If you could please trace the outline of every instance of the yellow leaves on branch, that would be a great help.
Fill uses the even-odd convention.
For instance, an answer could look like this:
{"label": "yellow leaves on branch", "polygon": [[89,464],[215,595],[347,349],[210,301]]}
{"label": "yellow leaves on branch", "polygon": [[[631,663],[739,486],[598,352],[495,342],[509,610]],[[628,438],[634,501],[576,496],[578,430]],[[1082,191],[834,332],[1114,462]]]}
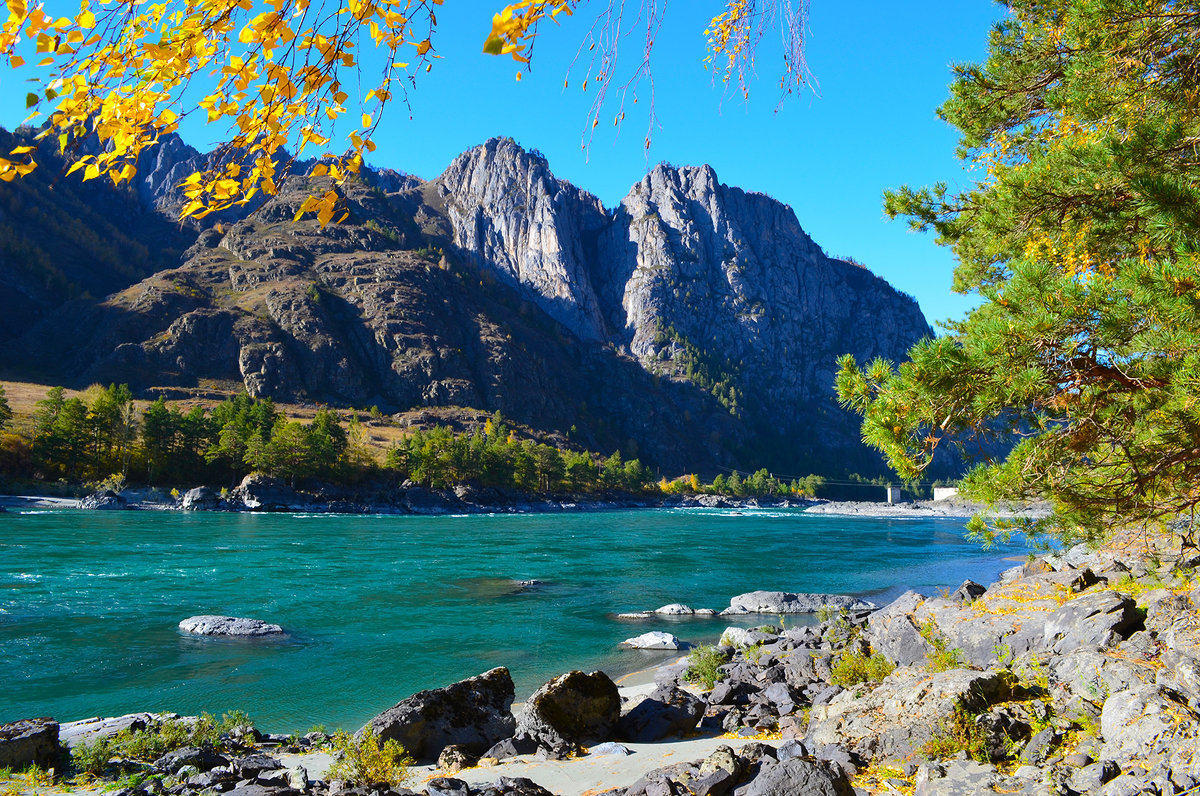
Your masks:
{"label": "yellow leaves on branch", "polygon": [[[29,105],[48,122],[40,137],[54,138],[64,151],[91,135],[101,144],[71,166],[86,179],[105,177],[118,184],[134,177],[138,158],[192,113],[227,128],[229,143],[206,169],[184,182],[184,217],[199,217],[251,200],[258,192],[273,193],[294,160],[318,147],[326,173],[341,182],[359,171],[364,154],[375,149],[371,137],[387,103],[395,96],[397,80],[410,79],[432,59],[438,0],[344,0],[333,9],[305,0],[120,0],[94,6],[81,0],[77,15],[55,19],[23,0],[7,0],[8,15],[0,25],[0,55],[19,68],[31,50],[51,74],[29,98]],[[345,152],[338,157],[322,150],[332,142],[334,125],[348,112],[349,93],[342,87],[359,84],[356,44],[364,32],[389,56],[379,82],[360,99],[362,127],[345,135]],[[0,180],[9,181],[36,168],[33,159],[0,158]],[[416,49],[412,65],[397,56],[406,45]],[[342,80],[345,69],[354,69],[354,79]],[[328,216],[317,206],[318,219],[325,224]]]}
{"label": "yellow leaves on branch", "polygon": [[579,0],[521,0],[507,6],[498,14],[494,15],[491,33],[486,40],[483,49],[485,53],[495,55],[509,55],[520,63],[529,64],[527,52],[536,34],[538,23],[547,18],[555,22],[560,14],[571,15]]}
{"label": "yellow leaves on branch", "polygon": [[[423,71],[429,71],[435,58],[436,10],[444,0],[335,0],[330,4],[301,0],[110,0],[99,4],[80,0],[77,14],[54,18],[27,0],[6,0],[8,14],[0,23],[0,56],[17,69],[32,55],[45,77],[28,99],[29,107],[46,122],[40,136],[71,152],[87,137],[93,142],[72,167],[87,179],[107,178],[117,185],[133,178],[139,158],[188,116],[226,127],[226,144],[207,167],[184,183],[184,217],[199,217],[250,201],[259,191],[273,195],[296,159],[317,148],[325,173],[339,183],[358,172],[387,104]],[[777,23],[784,33],[785,86],[804,82],[802,43],[807,0],[728,0],[725,12],[712,19],[707,33],[712,56],[726,60],[726,78],[736,72],[742,83],[762,31]],[[584,0],[517,0],[496,13],[483,51],[528,64],[539,23],[571,15]],[[627,33],[620,23],[626,4],[610,1],[597,22],[612,41],[594,78],[600,103],[611,80],[617,42]],[[646,0],[636,17],[646,25],[646,45],[631,85],[648,74],[649,55],[661,18],[660,0]],[[385,67],[363,96],[351,99],[350,92],[362,83],[360,45],[368,40],[386,56]],[[0,159],[0,181],[10,181],[36,168],[30,152]],[[345,134],[341,156],[325,151],[356,100],[362,127]],[[323,225],[334,217],[326,203],[309,207]]]}

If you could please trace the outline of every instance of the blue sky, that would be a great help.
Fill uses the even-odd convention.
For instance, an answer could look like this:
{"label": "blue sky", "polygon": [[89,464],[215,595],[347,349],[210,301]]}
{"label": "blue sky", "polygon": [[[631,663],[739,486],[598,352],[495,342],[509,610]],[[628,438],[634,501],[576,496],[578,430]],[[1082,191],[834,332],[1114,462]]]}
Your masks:
{"label": "blue sky", "polygon": [[[867,0],[853,4],[812,0],[806,52],[816,89],[802,89],[777,109],[779,49],[776,36],[764,40],[748,102],[726,92],[704,65],[704,27],[721,3],[680,0],[671,1],[653,53],[655,108],[660,123],[648,154],[643,149],[648,91],[643,89],[638,106],[629,106],[619,136],[611,124],[613,107],[585,152],[580,148],[593,96],[581,90],[582,72],[572,74],[571,87],[563,90],[564,77],[601,0],[592,0],[558,28],[545,28],[536,45],[533,69],[516,82],[517,63],[483,54],[480,49],[502,0],[448,0],[440,10],[435,46],[441,58],[408,95],[411,110],[396,103],[382,120],[372,163],[432,179],[459,153],[493,136],[506,135],[545,154],[555,174],[597,195],[614,207],[646,170],[662,160],[678,165],[712,164],[723,183],[768,194],[792,206],[803,228],[832,256],[852,256],[918,300],[929,321],[961,317],[976,301],[950,292],[953,258],[928,235],[911,234],[902,221],[887,221],[881,210],[881,191],[906,183],[921,185],[940,180],[962,186],[973,178],[954,157],[955,131],[936,117],[935,108],[945,99],[951,63],[983,59],[988,30],[1004,11],[989,0],[931,0],[916,5]],[[11,129],[25,117],[22,75],[0,70],[0,123]],[[223,136],[219,129],[184,128],[185,139],[205,150]],[[633,39],[623,45],[627,56],[638,56],[639,43]]]}

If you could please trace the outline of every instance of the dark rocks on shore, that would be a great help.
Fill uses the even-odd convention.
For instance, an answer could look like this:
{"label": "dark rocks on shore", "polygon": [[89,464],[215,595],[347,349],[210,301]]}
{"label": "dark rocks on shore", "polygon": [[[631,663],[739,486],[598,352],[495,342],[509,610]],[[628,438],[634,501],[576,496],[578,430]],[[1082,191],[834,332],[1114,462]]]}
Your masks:
{"label": "dark rocks on shore", "polygon": [[281,626],[256,619],[218,615],[197,615],[181,621],[178,626],[182,631],[196,635],[215,636],[244,637],[248,638],[281,635],[286,632]]}
{"label": "dark rocks on shore", "polygon": [[658,687],[647,697],[621,716],[616,728],[618,738],[633,742],[651,742],[692,730],[697,726],[704,714],[706,705],[703,699],[674,686]]}
{"label": "dark rocks on shore", "polygon": [[201,486],[189,490],[183,494],[180,506],[184,511],[208,511],[227,510],[232,508],[228,502],[221,497],[220,493],[206,486]]}
{"label": "dark rocks on shore", "polygon": [[418,760],[434,760],[447,745],[457,744],[474,753],[482,753],[496,743],[514,735],[517,723],[510,710],[516,690],[507,667],[498,667],[479,675],[441,688],[422,691],[406,699],[372,719],[360,732],[373,731],[382,740],[394,739]]}
{"label": "dark rocks on shore", "polygon": [[127,501],[122,495],[110,489],[106,489],[92,493],[79,500],[78,507],[82,509],[93,510],[123,510],[129,508]]}
{"label": "dark rocks on shore", "polygon": [[51,768],[57,766],[61,751],[58,734],[60,726],[53,718],[45,717],[18,721],[0,725],[0,768],[19,770],[35,765],[44,768]]}
{"label": "dark rocks on shore", "polygon": [[517,722],[517,732],[526,734],[554,746],[564,745],[584,746],[609,740],[621,714],[621,699],[617,687],[605,673],[598,671],[587,674],[580,671],[572,671],[553,679],[535,691],[526,702],[525,708]]}
{"label": "dark rocks on shore", "polygon": [[295,490],[277,479],[258,473],[250,473],[230,494],[231,500],[235,501],[248,510],[253,511],[271,512],[305,510],[312,502],[303,497]]}

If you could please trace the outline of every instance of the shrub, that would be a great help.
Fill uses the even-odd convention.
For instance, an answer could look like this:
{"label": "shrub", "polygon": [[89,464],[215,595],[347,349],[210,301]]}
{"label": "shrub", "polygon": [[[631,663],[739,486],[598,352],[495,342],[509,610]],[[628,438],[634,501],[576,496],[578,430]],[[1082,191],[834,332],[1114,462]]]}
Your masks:
{"label": "shrub", "polygon": [[964,751],[971,759],[981,763],[990,762],[986,733],[965,705],[958,702],[949,718],[941,721],[929,742],[924,745],[921,752],[931,759],[943,759]]}
{"label": "shrub", "polygon": [[699,645],[688,655],[689,667],[684,674],[684,679],[690,682],[697,683],[705,690],[710,690],[726,675],[718,668],[727,661],[726,656],[719,647],[711,645]]}
{"label": "shrub", "polygon": [[862,683],[878,683],[894,670],[895,666],[879,652],[869,656],[859,653],[849,652],[842,655],[832,668],[830,683],[847,687]]}
{"label": "shrub", "polygon": [[99,738],[92,742],[79,744],[71,750],[72,763],[77,771],[95,776],[101,776],[106,772],[114,753],[112,740],[108,738]]}
{"label": "shrub", "polygon": [[336,759],[329,772],[329,779],[340,779],[352,785],[371,785],[385,783],[400,787],[410,776],[409,768],[414,762],[399,743],[390,738],[381,745],[377,734],[366,730],[360,740],[340,729],[332,737],[333,752]]}
{"label": "shrub", "polygon": [[939,633],[933,622],[924,622],[919,629],[920,635],[930,644],[933,649],[926,657],[926,669],[931,672],[940,672],[963,667],[965,663],[962,651],[957,648],[949,648],[949,641]]}

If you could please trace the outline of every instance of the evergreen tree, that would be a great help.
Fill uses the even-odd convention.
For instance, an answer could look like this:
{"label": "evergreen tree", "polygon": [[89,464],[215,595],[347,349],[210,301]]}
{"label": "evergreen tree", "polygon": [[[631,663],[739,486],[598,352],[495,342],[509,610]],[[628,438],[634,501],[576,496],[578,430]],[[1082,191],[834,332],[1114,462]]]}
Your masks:
{"label": "evergreen tree", "polygon": [[[877,361],[861,367],[847,356],[842,362],[837,385],[842,402],[864,414],[863,434],[906,480],[919,478],[940,444],[1014,432],[1020,441],[1003,462],[978,466],[963,483],[964,493],[987,500],[1050,498],[1056,515],[1026,530],[1055,532],[1067,539],[1098,536],[1113,523],[1139,522],[1188,511],[1200,501],[1200,191],[1200,107],[1195,101],[1200,50],[1200,14],[1166,0],[1009,0],[1010,15],[991,34],[987,62],[959,66],[941,115],[961,131],[960,156],[984,173],[979,183],[955,195],[944,185],[921,189],[904,188],[885,197],[887,213],[908,216],[917,229],[933,229],[956,254],[955,289],[980,294],[982,304],[940,338],[919,343],[900,367]],[[977,520],[972,526],[986,537],[991,533]]]}
{"label": "evergreen tree", "polygon": [[13,415],[13,413],[11,409],[6,396],[6,392],[2,384],[0,386],[0,431],[4,430],[10,425]]}

